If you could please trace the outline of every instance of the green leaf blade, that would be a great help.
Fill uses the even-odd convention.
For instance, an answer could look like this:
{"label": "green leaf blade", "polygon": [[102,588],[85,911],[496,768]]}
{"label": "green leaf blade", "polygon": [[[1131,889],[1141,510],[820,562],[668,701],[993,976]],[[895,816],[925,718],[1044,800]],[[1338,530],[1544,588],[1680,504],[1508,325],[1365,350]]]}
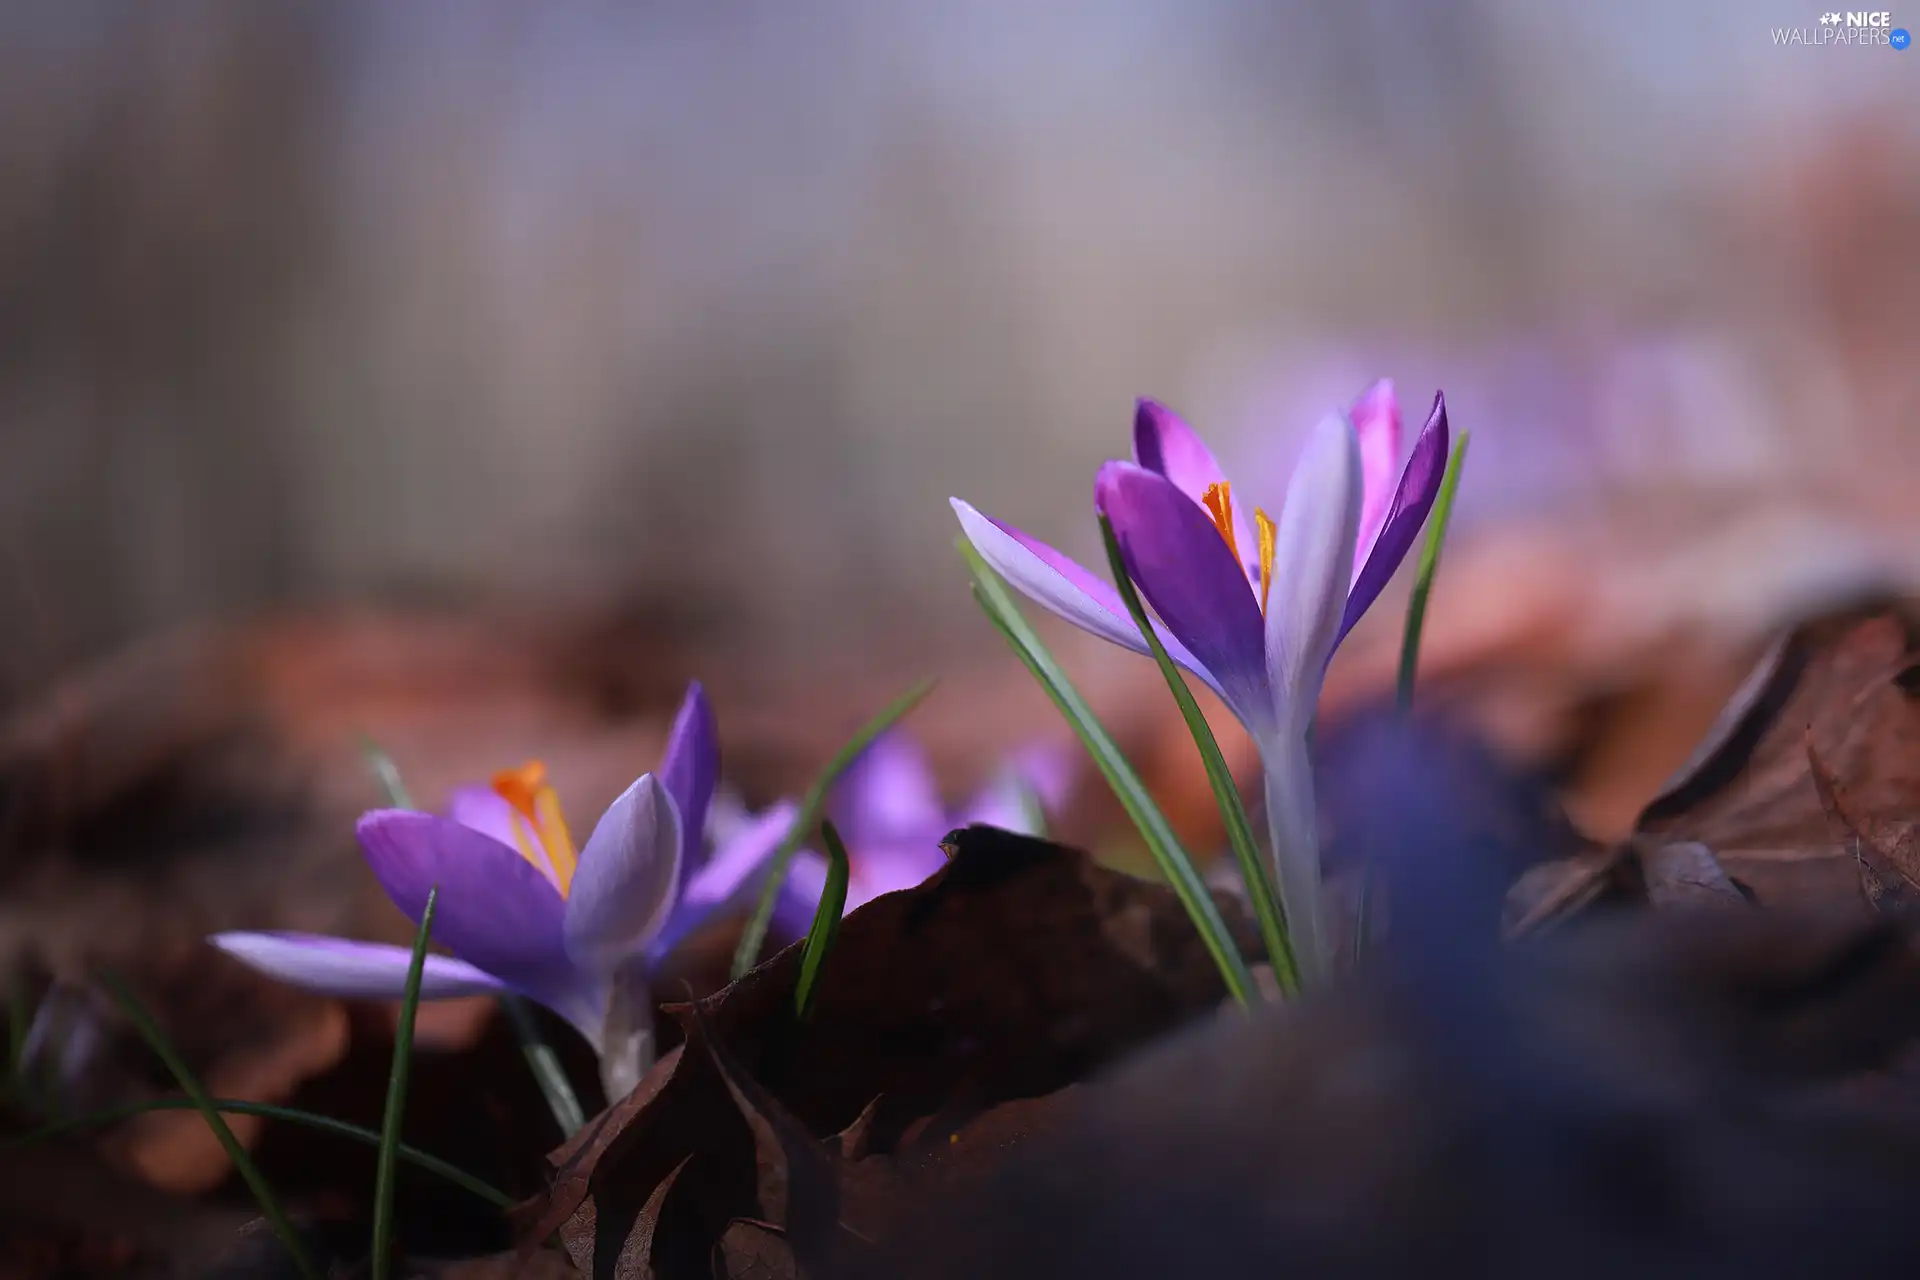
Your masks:
{"label": "green leaf blade", "polygon": [[1228,991],[1242,1004],[1251,1004],[1258,996],[1252,975],[1234,943],[1215,902],[1177,836],[1128,761],[1016,606],[1001,579],[964,537],[957,545],[972,574],[974,595],[988,617],[1069,722],[1147,844],[1156,863],[1190,917],[1220,971]]}
{"label": "green leaf blade", "polygon": [[829,864],[826,882],[803,948],[800,970],[795,990],[795,1012],[798,1019],[804,1022],[810,1014],[817,991],[821,971],[837,938],[847,897],[850,875],[850,861],[845,847],[837,830],[831,822],[822,822],[820,829]]}
{"label": "green leaf blade", "polygon": [[371,1271],[374,1280],[389,1280],[395,1219],[395,1197],[400,1136],[409,1081],[413,1041],[425,962],[437,900],[437,885],[429,889],[413,945],[395,1037],[376,1166],[375,1195],[373,1210]]}
{"label": "green leaf blade", "polygon": [[932,693],[937,681],[928,678],[892,702],[856,733],[816,778],[804,796],[792,827],[772,856],[760,896],[735,951],[729,976],[736,981],[754,966],[764,944],[778,896],[788,868],[806,833],[819,824],[832,788],[855,760],[881,735]]}

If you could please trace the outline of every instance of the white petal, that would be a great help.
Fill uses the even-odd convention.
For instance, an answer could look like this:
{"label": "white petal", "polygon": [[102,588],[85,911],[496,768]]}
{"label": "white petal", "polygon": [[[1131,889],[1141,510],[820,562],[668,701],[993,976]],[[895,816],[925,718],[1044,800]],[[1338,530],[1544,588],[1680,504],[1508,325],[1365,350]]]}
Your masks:
{"label": "white petal", "polygon": [[581,852],[566,904],[563,932],[567,953],[577,965],[590,970],[607,970],[642,949],[664,925],[678,897],[681,873],[680,813],[670,792],[653,774],[643,775],[606,810]]}
{"label": "white petal", "polygon": [[[1062,619],[1094,635],[1143,655],[1150,652],[1114,587],[1058,551],[997,523],[957,497],[949,499],[967,537],[983,559],[1015,589]],[[1179,641],[1156,623],[1156,631],[1173,661],[1195,675],[1217,694],[1223,696],[1218,682]]]}
{"label": "white petal", "polygon": [[1266,633],[1268,672],[1276,704],[1276,721],[1290,732],[1296,725],[1302,734],[1313,716],[1327,664],[1337,639],[1347,600],[1363,495],[1361,457],[1356,433],[1346,418],[1332,414],[1314,430],[1294,471],[1277,526],[1273,586],[1267,602]]}
{"label": "white petal", "polygon": [[[351,999],[401,999],[411,961],[411,948],[306,934],[284,933],[228,932],[209,938],[212,944],[255,969],[282,982],[335,997]],[[505,990],[502,981],[458,959],[430,953],[424,959],[420,998],[439,999]]]}

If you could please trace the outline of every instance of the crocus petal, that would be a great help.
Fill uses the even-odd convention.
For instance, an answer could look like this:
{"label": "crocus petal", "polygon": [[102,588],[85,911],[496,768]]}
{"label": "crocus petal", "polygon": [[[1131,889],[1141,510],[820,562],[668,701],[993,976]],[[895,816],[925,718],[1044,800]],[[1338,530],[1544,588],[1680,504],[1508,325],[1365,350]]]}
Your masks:
{"label": "crocus petal", "polygon": [[487,835],[506,846],[515,847],[514,810],[492,787],[470,785],[457,788],[449,795],[444,814],[448,819]]}
{"label": "crocus petal", "polygon": [[701,684],[693,681],[688,689],[673,725],[658,774],[661,783],[674,798],[681,825],[681,865],[691,871],[703,857],[707,816],[718,778],[720,759],[717,731],[711,706]]}
{"label": "crocus petal", "polygon": [[[228,932],[215,935],[208,941],[249,966],[281,982],[331,996],[350,999],[398,999],[403,996],[411,958],[410,948],[301,933]],[[430,953],[424,959],[420,998],[430,1000],[498,991],[506,986],[498,978],[458,959]]]}
{"label": "crocus petal", "polygon": [[483,786],[463,786],[450,793],[444,815],[461,825],[482,833],[511,848],[519,848],[522,841],[530,845],[540,859],[536,869],[557,885],[547,854],[532,824],[517,816],[512,806],[492,788]]}
{"label": "crocus petal", "polygon": [[[1213,453],[1196,432],[1176,413],[1155,401],[1143,399],[1138,402],[1134,430],[1134,454],[1137,465],[1164,476],[1196,503],[1202,503],[1208,488],[1227,479]],[[1250,582],[1259,580],[1258,545],[1249,522],[1247,503],[1237,502],[1232,505],[1232,522],[1238,555],[1249,573]]]}
{"label": "crocus petal", "polygon": [[1358,531],[1353,572],[1356,577],[1384,524],[1395,495],[1394,475],[1400,454],[1402,423],[1395,386],[1390,379],[1381,379],[1358,398],[1348,413],[1359,441],[1364,495]]}
{"label": "crocus petal", "polygon": [[570,969],[562,944],[563,900],[550,881],[513,849],[477,831],[431,814],[382,809],[362,816],[355,830],[369,866],[391,899],[417,925],[430,890],[438,886],[432,939],[468,962],[518,988],[551,986]]}
{"label": "crocus petal", "polygon": [[1341,630],[1361,502],[1361,467],[1357,437],[1345,418],[1332,414],[1314,430],[1294,471],[1276,531],[1274,582],[1265,619],[1266,657],[1275,703],[1275,721],[1292,733],[1303,734],[1317,703],[1328,661]]}
{"label": "crocus petal", "polygon": [[[967,537],[982,558],[1014,588],[1059,617],[1088,632],[1140,654],[1150,652],[1114,588],[1056,550],[1007,525],[988,518],[960,499],[952,498],[951,502]],[[1217,694],[1222,691],[1217,680],[1185,647],[1162,627],[1160,636],[1174,662],[1192,672]]]}
{"label": "crocus petal", "polygon": [[1271,701],[1260,608],[1249,581],[1206,512],[1164,476],[1129,463],[1111,461],[1102,467],[1096,483],[1096,505],[1111,522],[1130,574],[1168,630],[1214,675],[1222,699],[1256,735],[1271,725]]}
{"label": "crocus petal", "polygon": [[1336,642],[1345,636],[1382,592],[1418,538],[1434,504],[1446,469],[1449,447],[1449,429],[1443,397],[1437,393],[1430,417],[1422,430],[1391,499],[1383,527],[1353,579]]}
{"label": "crocus petal", "polygon": [[849,767],[836,790],[831,812],[836,826],[850,846],[920,834],[943,823],[945,812],[932,770],[924,751],[906,734],[898,729],[881,734]]}
{"label": "crocus petal", "polygon": [[583,849],[566,906],[563,927],[566,953],[583,968],[607,972],[624,959],[644,949],[663,928],[677,898],[682,869],[681,821],[674,796],[658,778],[648,773],[637,780],[606,810]]}
{"label": "crocus petal", "polygon": [[798,816],[798,804],[785,800],[749,820],[716,846],[706,864],[683,880],[684,888],[666,924],[648,946],[648,956],[656,961],[717,916],[743,903],[757,886],[770,859]]}

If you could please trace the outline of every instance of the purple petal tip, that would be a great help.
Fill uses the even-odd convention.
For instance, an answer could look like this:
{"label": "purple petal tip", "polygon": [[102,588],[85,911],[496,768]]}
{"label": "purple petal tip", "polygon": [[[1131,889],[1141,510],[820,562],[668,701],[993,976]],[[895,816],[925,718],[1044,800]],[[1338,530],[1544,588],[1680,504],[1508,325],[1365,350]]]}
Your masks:
{"label": "purple petal tip", "polygon": [[1149,467],[1122,460],[1109,460],[1101,465],[1096,475],[1095,490],[1095,513],[1104,516],[1110,515],[1109,506],[1120,493],[1121,486],[1135,475],[1153,475],[1159,478]]}
{"label": "purple petal tip", "polygon": [[1164,472],[1169,464],[1166,455],[1165,436],[1169,431],[1179,429],[1182,421],[1177,414],[1165,405],[1153,399],[1142,397],[1137,400],[1133,433],[1134,457],[1138,465],[1157,472]]}
{"label": "purple petal tip", "polygon": [[369,835],[377,835],[392,826],[421,825],[423,820],[427,825],[437,821],[436,816],[412,810],[392,808],[365,811],[355,823],[356,836],[364,840]]}

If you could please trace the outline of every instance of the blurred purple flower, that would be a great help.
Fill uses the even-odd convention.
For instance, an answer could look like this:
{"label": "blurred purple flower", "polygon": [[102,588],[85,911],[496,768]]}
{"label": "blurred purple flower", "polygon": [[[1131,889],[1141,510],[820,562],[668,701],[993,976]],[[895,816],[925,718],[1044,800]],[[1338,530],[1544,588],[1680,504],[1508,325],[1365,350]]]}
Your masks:
{"label": "blurred purple flower", "polygon": [[[1063,806],[1072,780],[1072,757],[1052,744],[1030,746],[1006,762],[983,789],[957,810],[949,810],[941,799],[931,766],[923,750],[904,733],[895,729],[878,737],[845,773],[829,804],[828,814],[847,847],[850,865],[846,912],[886,893],[918,885],[946,863],[939,843],[953,828],[980,823],[1031,836],[1041,834],[1044,814]],[[815,851],[803,850],[794,858],[776,905],[775,928],[787,937],[805,936],[826,883],[827,861]]]}
{"label": "blurred purple flower", "polygon": [[[396,906],[417,923],[431,887],[438,886],[433,939],[453,954],[427,956],[422,983],[424,1000],[512,990],[543,1004],[578,1029],[604,1058],[621,1050],[610,1042],[648,1016],[645,973],[678,942],[744,896],[795,817],[793,805],[778,806],[740,825],[708,855],[703,837],[719,771],[718,737],[707,698],[697,682],[687,690],[658,772],[644,774],[610,805],[577,855],[555,794],[537,761],[496,776],[491,787],[456,791],[446,817],[401,810],[375,810],[361,817],[356,831],[369,865]],[[395,999],[403,994],[410,948],[307,934],[231,932],[213,936],[213,943],[260,971],[295,985],[345,998]]]}
{"label": "blurred purple flower", "polygon": [[[1319,870],[1306,737],[1333,650],[1379,595],[1413,545],[1432,507],[1446,464],[1449,427],[1440,395],[1396,480],[1403,428],[1393,384],[1383,379],[1362,395],[1347,415],[1331,415],[1316,429],[1295,469],[1277,522],[1256,507],[1250,522],[1210,449],[1186,423],[1159,403],[1141,401],[1135,418],[1134,462],[1108,462],[1097,476],[1095,506],[1112,524],[1128,572],[1157,616],[1156,628],[1171,657],[1216,692],[1251,733],[1261,751],[1277,865],[1297,948],[1311,969],[1321,952],[1316,905]],[[1148,649],[1113,586],[1057,551],[953,499],[963,530],[983,558],[1022,593],[1084,630],[1143,654]]]}

